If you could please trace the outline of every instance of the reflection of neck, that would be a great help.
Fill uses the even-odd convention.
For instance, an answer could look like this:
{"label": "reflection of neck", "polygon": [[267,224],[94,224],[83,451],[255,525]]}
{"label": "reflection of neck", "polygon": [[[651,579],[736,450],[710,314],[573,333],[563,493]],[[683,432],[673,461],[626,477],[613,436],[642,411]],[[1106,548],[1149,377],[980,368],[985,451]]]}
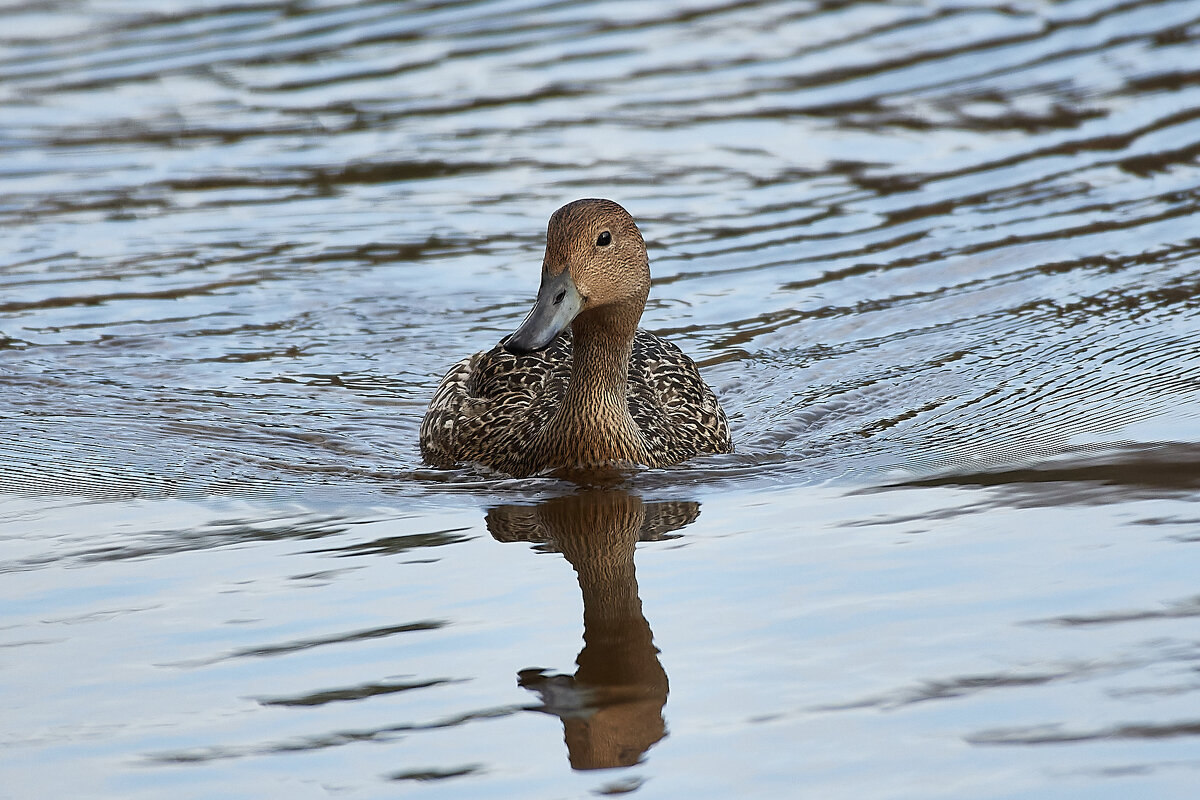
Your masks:
{"label": "reflection of neck", "polygon": [[638,498],[616,493],[599,493],[590,497],[593,513],[564,518],[547,515],[546,519],[563,554],[577,574],[584,605],[585,646],[579,657],[577,679],[593,685],[625,686],[638,685],[652,693],[666,691],[666,677],[658,660],[649,625],[643,614],[635,573],[634,553],[645,519],[645,507]]}
{"label": "reflection of neck", "polygon": [[592,310],[578,317],[572,325],[572,368],[568,388],[558,411],[546,428],[552,447],[558,450],[550,459],[565,466],[592,466],[618,462],[646,463],[648,456],[640,431],[630,414],[626,395],[630,360],[638,316],[623,305]]}
{"label": "reflection of neck", "polygon": [[668,692],[668,680],[653,643],[651,629],[642,612],[634,566],[634,552],[645,518],[645,508],[639,499],[621,494],[602,493],[589,497],[593,513],[559,517],[549,513],[545,519],[563,553],[577,574],[584,602],[584,647],[577,658],[576,685],[587,690],[592,712],[587,716],[563,716],[564,732],[573,769],[597,769],[635,764],[646,750],[666,734],[662,711]]}
{"label": "reflection of neck", "polygon": [[656,695],[666,693],[666,676],[658,660],[651,629],[643,614],[635,574],[632,542],[629,542],[627,558],[592,558],[572,562],[578,575],[584,606],[584,647],[577,659],[576,679],[590,685],[636,687],[635,694]]}

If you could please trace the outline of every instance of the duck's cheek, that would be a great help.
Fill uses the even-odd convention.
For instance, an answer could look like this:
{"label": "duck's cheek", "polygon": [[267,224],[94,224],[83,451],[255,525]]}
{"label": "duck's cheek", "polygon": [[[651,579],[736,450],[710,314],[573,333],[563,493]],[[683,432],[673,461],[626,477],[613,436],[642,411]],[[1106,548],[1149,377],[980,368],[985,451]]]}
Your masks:
{"label": "duck's cheek", "polygon": [[586,281],[575,280],[574,283],[575,288],[580,298],[581,307],[585,309],[590,305],[592,294],[590,287]]}

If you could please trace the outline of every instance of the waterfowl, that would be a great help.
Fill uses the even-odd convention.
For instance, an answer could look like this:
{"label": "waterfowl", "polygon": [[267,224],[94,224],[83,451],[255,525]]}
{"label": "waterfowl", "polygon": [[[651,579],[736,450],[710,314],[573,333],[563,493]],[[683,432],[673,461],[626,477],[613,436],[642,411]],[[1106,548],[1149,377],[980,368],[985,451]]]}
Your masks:
{"label": "waterfowl", "polygon": [[732,444],[724,411],[692,360],[675,345],[637,327],[649,293],[650,275],[645,242],[632,216],[615,201],[586,198],[564,205],[549,218],[539,292],[534,306],[517,330],[491,349],[470,356],[449,369],[435,393],[420,428],[420,451],[427,465],[444,468],[468,461],[517,477],[554,470],[639,465],[663,468],[701,453],[731,453]]}

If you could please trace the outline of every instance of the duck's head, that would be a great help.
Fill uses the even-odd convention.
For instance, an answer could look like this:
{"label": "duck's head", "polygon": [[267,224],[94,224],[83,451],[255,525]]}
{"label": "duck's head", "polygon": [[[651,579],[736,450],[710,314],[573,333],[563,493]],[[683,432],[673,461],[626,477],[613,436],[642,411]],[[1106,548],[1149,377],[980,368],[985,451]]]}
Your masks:
{"label": "duck's head", "polygon": [[602,199],[583,199],[567,204],[554,213],[549,222],[539,292],[535,305],[517,330],[503,342],[505,349],[514,354],[523,354],[546,348],[576,317],[598,317],[605,312],[632,336],[649,292],[650,278],[645,243],[633,218],[618,203]]}

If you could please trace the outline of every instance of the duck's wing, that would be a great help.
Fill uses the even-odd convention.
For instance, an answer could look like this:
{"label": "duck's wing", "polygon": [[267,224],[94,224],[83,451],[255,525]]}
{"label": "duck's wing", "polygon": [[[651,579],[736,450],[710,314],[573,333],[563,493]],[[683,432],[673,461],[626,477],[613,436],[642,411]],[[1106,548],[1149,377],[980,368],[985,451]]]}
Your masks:
{"label": "duck's wing", "polygon": [[639,328],[635,337],[630,366],[628,397],[631,414],[643,434],[649,451],[663,465],[676,463],[699,453],[728,453],[733,449],[726,416],[715,395],[703,380],[695,363],[675,345]]}
{"label": "duck's wing", "polygon": [[458,444],[467,398],[467,386],[472,370],[486,354],[481,352],[457,362],[444,376],[433,396],[420,427],[419,441],[422,458],[425,463],[434,467],[445,468],[452,466],[458,461]]}
{"label": "duck's wing", "polygon": [[450,369],[436,391],[421,426],[420,443],[422,456],[426,463],[436,467],[449,467],[461,462],[475,462],[509,474],[520,474],[534,439],[549,420],[561,401],[570,373],[570,337],[560,337],[545,350],[520,356],[510,354],[499,345],[463,360]]}

